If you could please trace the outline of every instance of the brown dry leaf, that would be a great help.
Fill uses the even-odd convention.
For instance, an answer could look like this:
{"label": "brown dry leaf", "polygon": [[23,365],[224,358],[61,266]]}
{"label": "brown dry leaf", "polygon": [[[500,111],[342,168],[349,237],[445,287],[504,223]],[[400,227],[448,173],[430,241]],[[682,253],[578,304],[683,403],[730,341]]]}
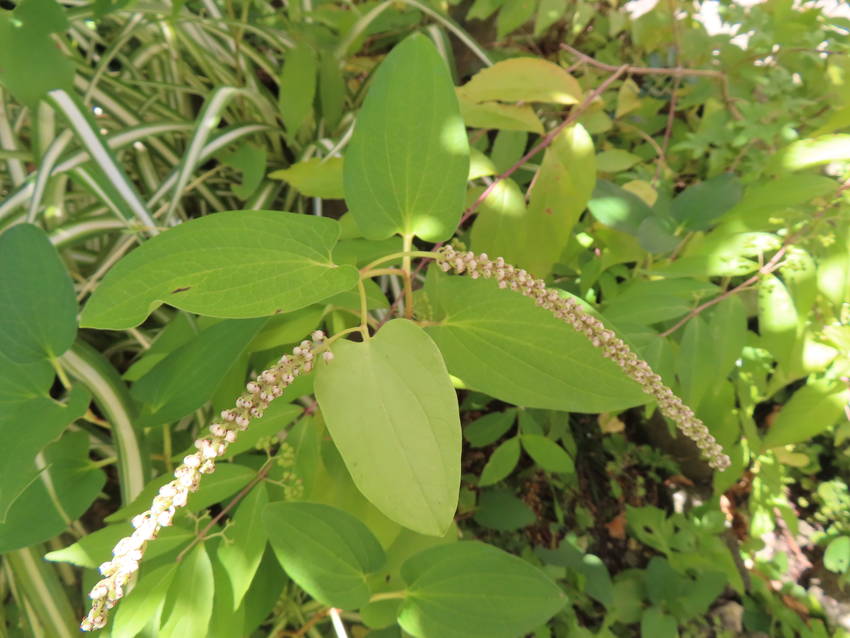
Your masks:
{"label": "brown dry leaf", "polygon": [[626,519],[625,512],[622,512],[605,525],[609,535],[609,537],[621,540],[626,538]]}

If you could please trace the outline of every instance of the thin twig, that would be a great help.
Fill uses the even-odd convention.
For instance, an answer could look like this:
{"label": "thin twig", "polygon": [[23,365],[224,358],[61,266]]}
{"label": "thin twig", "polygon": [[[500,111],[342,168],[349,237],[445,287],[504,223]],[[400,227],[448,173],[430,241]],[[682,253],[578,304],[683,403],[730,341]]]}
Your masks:
{"label": "thin twig", "polygon": [[245,487],[237,493],[225,507],[207,524],[190,544],[181,551],[175,561],[179,563],[188,552],[196,545],[204,540],[208,532],[226,515],[259,483],[267,477],[272,465],[270,458]]}
{"label": "thin twig", "polygon": [[[664,75],[679,78],[690,76],[695,77],[708,77],[720,80],[723,99],[734,119],[742,121],[743,117],[736,107],[729,93],[728,76],[721,71],[705,69],[693,69],[677,66],[673,68],[653,67],[643,67],[627,65],[626,73],[636,75]],[[611,71],[618,69],[618,67],[601,62],[564,43],[559,46],[589,65],[602,70]]]}

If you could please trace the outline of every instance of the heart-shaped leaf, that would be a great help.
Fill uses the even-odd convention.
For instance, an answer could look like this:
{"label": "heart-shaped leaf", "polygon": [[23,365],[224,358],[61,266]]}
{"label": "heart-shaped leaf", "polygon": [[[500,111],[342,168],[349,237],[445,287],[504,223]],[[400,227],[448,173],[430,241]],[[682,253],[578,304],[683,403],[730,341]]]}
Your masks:
{"label": "heart-shaped leaf", "polygon": [[315,382],[316,395],[331,434],[358,489],[386,516],[420,533],[442,536],[453,519],[459,493],[461,434],[456,396],[439,350],[423,330],[409,320],[397,319],[386,324],[375,337],[364,343],[340,342],[333,346],[334,360],[327,365],[320,365]]}

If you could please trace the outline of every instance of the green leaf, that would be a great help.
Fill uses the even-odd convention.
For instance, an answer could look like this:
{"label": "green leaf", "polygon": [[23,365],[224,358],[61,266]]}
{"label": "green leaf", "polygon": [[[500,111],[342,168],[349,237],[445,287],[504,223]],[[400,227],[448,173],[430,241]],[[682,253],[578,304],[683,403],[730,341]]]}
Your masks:
{"label": "green leaf", "polygon": [[73,81],[74,66],[71,58],[63,54],[50,37],[49,33],[67,30],[69,25],[62,6],[53,0],[23,0],[12,14],[4,10],[0,15],[0,81],[20,102],[34,106],[38,100],[50,90],[60,88],[70,89]]}
{"label": "green leaf", "polygon": [[658,280],[633,280],[615,297],[604,308],[604,316],[615,323],[625,323],[649,325],[682,316],[692,309],[703,297],[718,292],[718,288],[712,284],[687,278]]}
{"label": "green leaf", "polygon": [[535,552],[545,563],[570,569],[583,575],[585,579],[583,591],[610,609],[615,603],[619,605],[621,600],[615,598],[613,584],[608,570],[605,564],[598,556],[581,552],[569,539],[565,537],[555,551],[536,547]]}
{"label": "green leaf", "polygon": [[652,215],[652,211],[642,199],[633,193],[605,180],[598,180],[591,199],[587,205],[591,213],[596,220],[612,228],[637,236],[641,222],[646,218]]}
{"label": "green leaf", "polygon": [[574,461],[561,446],[547,437],[537,434],[523,434],[521,438],[522,446],[532,459],[545,471],[559,473],[570,473],[574,471]]}
{"label": "green leaf", "polygon": [[60,356],[70,347],[76,336],[76,319],[77,307],[73,284],[55,249],[43,230],[30,224],[16,224],[0,234],[0,352],[15,362],[24,363]]}
{"label": "green leaf", "polygon": [[184,223],[150,239],[119,262],[107,275],[90,299],[81,316],[81,326],[117,330],[136,326],[162,302],[190,312],[226,318],[243,318],[265,316],[299,309],[355,286],[358,279],[357,271],[349,266],[335,266],[331,260],[331,252],[339,233],[338,223],[328,218],[267,211],[231,211],[209,215]]}
{"label": "green leaf", "polygon": [[666,614],[659,607],[652,607],[643,612],[641,619],[641,638],[678,638],[678,624],[672,616]]}
{"label": "green leaf", "polygon": [[524,219],[511,218],[522,222],[520,227],[514,227],[512,235],[517,248],[501,255],[509,262],[525,268],[538,277],[548,276],[572,235],[574,225],[587,205],[596,181],[596,169],[592,139],[580,123],[566,128],[558,135],[546,151],[534,185],[531,191],[527,214]]}
{"label": "green leaf", "polygon": [[399,624],[415,638],[514,638],[525,634],[544,623],[566,604],[566,595],[542,572],[528,563],[497,548],[476,542],[459,542],[425,550],[405,562],[402,568],[402,576],[407,584],[407,593],[399,614]]}
{"label": "green leaf", "polygon": [[315,158],[295,163],[288,168],[275,171],[269,174],[270,178],[283,180],[290,184],[305,196],[329,199],[340,199],[344,198],[343,179],[343,159],[334,157],[328,158]]}
{"label": "green leaf", "polygon": [[794,142],[773,157],[771,161],[771,166],[780,171],[794,171],[831,162],[838,162],[850,159],[850,134],[832,134],[810,139],[805,139]]}
{"label": "green leaf", "polygon": [[315,53],[312,48],[304,44],[299,44],[291,49],[285,57],[285,61],[280,80],[279,105],[284,124],[289,134],[294,135],[298,132],[312,113],[317,81],[318,64]]}
{"label": "green leaf", "polygon": [[[248,467],[232,463],[221,463],[216,466],[215,472],[204,478],[198,491],[189,496],[185,511],[196,512],[219,502],[235,493],[256,476],[256,471]],[[133,502],[106,517],[106,522],[114,522],[126,520],[148,509],[152,500],[163,485],[174,478],[169,474],[163,474],[149,482]]]}
{"label": "green leaf", "polygon": [[469,162],[468,140],[448,69],[433,44],[424,35],[414,34],[395,47],[378,68],[358,117],[354,132],[345,156],[344,177],[346,201],[364,236],[370,239],[382,239],[394,234],[414,234],[428,241],[441,241],[452,235],[462,213]]}
{"label": "green leaf", "polygon": [[715,367],[714,372],[716,378],[725,377],[741,356],[741,352],[745,345],[747,336],[747,316],[745,307],[739,295],[731,295],[716,305],[708,311],[706,319],[711,336],[714,363]]}
{"label": "green leaf", "polygon": [[162,617],[162,624],[157,635],[160,638],[185,638],[189,636],[201,636],[206,634],[212,612],[214,584],[211,562],[204,543],[200,543],[190,551],[179,565],[166,597]]}
{"label": "green leaf", "polygon": [[375,537],[362,522],[342,510],[322,504],[301,502],[279,502],[268,505],[263,516],[267,533],[275,553],[287,574],[309,594],[324,604],[345,609],[357,609],[368,602],[370,591],[365,580],[367,574],[380,568],[385,559],[383,550]]}
{"label": "green leaf", "polygon": [[413,530],[432,535],[443,535],[453,519],[459,491],[461,434],[456,396],[439,350],[424,331],[410,321],[397,319],[384,325],[374,338],[362,343],[340,341],[331,348],[335,358],[328,365],[318,365],[315,386],[317,399],[325,417],[328,429],[358,489],[387,517]]}
{"label": "green leaf", "polygon": [[247,200],[261,183],[266,169],[267,154],[265,148],[243,142],[236,150],[221,155],[219,159],[222,163],[235,169],[242,173],[242,183],[231,187],[232,192],[240,199]]}
{"label": "green leaf", "polygon": [[465,426],[463,430],[463,435],[472,447],[483,447],[489,445],[497,440],[511,428],[515,421],[516,417],[516,409],[508,409],[503,412],[496,412],[490,413],[479,418]]}
{"label": "green leaf", "polygon": [[89,447],[89,438],[86,432],[66,433],[61,439],[43,450],[44,467],[37,478],[29,484],[8,510],[5,523],[0,524],[0,553],[43,542],[63,532],[71,522],[83,514],[99,494],[105,482],[103,470],[93,467],[88,455]]}
{"label": "green leaf", "polygon": [[[51,561],[70,563],[77,566],[95,569],[104,562],[112,558],[112,550],[117,542],[128,535],[127,523],[123,521],[119,523],[112,524],[88,534],[75,543],[65,548],[47,553],[45,559]],[[195,538],[194,525],[190,522],[188,527],[177,524],[161,530],[157,538],[149,543],[145,552],[143,560],[145,562],[155,559],[186,544]]]}
{"label": "green leaf", "polygon": [[850,392],[844,385],[825,379],[812,381],[795,392],[782,408],[763,440],[763,450],[805,441],[829,428],[839,419],[850,396]]}
{"label": "green leaf", "polygon": [[[286,393],[284,396],[275,400],[264,412],[262,417],[253,421],[247,431],[240,433],[236,441],[230,445],[222,458],[228,459],[249,450],[254,449],[261,439],[280,433],[291,423],[300,417],[305,412],[301,405],[287,403]],[[298,397],[288,397],[292,400]]]}
{"label": "green leaf", "polygon": [[672,202],[671,211],[672,216],[684,224],[688,230],[704,230],[708,228],[719,218],[736,205],[741,198],[743,190],[741,184],[734,175],[726,173],[689,187],[677,195]]}
{"label": "green leaf", "polygon": [[[524,237],[528,216],[525,198],[518,185],[511,178],[498,181],[480,205],[470,235],[473,251],[501,257],[511,264],[522,258],[529,252],[526,248],[527,241],[518,241]],[[475,201],[483,191],[483,186],[470,190],[470,200]]]}
{"label": "green leaf", "polygon": [[715,360],[716,346],[708,324],[702,317],[697,316],[690,319],[686,324],[677,361],[677,374],[681,384],[681,397],[687,405],[696,410],[700,404],[705,394],[718,378]]}
{"label": "green leaf", "polygon": [[190,413],[208,401],[233,365],[262,328],[266,319],[252,319],[221,321],[201,332],[198,336],[172,352],[132,386],[131,396],[145,405],[138,425],[145,427],[174,421]]}
{"label": "green leaf", "polygon": [[842,574],[847,571],[850,566],[850,537],[846,536],[840,536],[831,540],[826,549],[823,558],[824,566],[829,570],[836,573]]}
{"label": "green leaf", "polygon": [[537,11],[534,28],[534,36],[537,37],[547,30],[547,29],[565,16],[567,11],[567,0],[540,0]]}
{"label": "green leaf", "polygon": [[217,555],[229,579],[232,590],[232,600],[227,601],[235,609],[239,606],[249,587],[259,566],[266,544],[268,536],[262,522],[263,513],[268,503],[268,492],[265,484],[260,483],[253,488],[240,504],[232,520],[232,525],[227,528],[228,542],[220,544]]}
{"label": "green leaf", "polygon": [[[213,609],[206,638],[229,638],[246,635],[243,629],[245,625],[246,615],[245,605],[241,604],[235,609],[231,609],[234,596],[232,585],[220,555],[211,552],[210,556],[213,570],[215,594],[213,602]],[[267,546],[264,538],[262,550]],[[219,547],[227,541],[222,539]],[[260,560],[265,552],[261,551]]]}
{"label": "green leaf", "polygon": [[503,531],[509,531],[524,528],[534,523],[537,519],[535,513],[521,500],[508,491],[499,489],[483,491],[480,494],[474,520],[485,528]]}
{"label": "green leaf", "polygon": [[582,91],[577,81],[565,70],[556,64],[540,58],[519,57],[504,60],[484,69],[478,73],[458,91],[464,99],[475,102],[501,101],[506,102],[544,102],[568,105],[578,103],[583,97]]}
{"label": "green leaf", "polygon": [[637,384],[629,379],[583,336],[528,299],[513,291],[499,289],[494,282],[442,276],[435,270],[426,283],[427,297],[435,312],[434,324],[426,328],[442,352],[450,372],[472,387],[501,400],[521,406],[592,413],[611,411],[645,403],[647,399]]}
{"label": "green leaf", "polygon": [[791,362],[792,352],[796,344],[799,319],[792,299],[783,282],[773,274],[768,274],[763,276],[759,283],[758,302],[758,310],[759,330],[765,347],[781,365],[788,366]]}
{"label": "green leaf", "polygon": [[332,131],[337,125],[342,115],[345,104],[346,90],[344,78],[340,68],[340,61],[332,52],[326,51],[320,55],[319,78],[319,93],[321,109],[326,126]]}
{"label": "green leaf", "polygon": [[497,20],[497,39],[503,39],[505,36],[514,31],[530,20],[534,13],[537,4],[537,0],[505,0],[504,4],[499,12]]}
{"label": "green leaf", "polygon": [[600,172],[614,173],[624,171],[643,161],[641,157],[627,151],[619,149],[615,149],[601,152],[596,155],[596,165]]}
{"label": "green leaf", "polygon": [[543,126],[532,107],[528,105],[503,104],[496,102],[478,103],[471,99],[465,97],[464,93],[458,93],[460,111],[466,126],[473,128],[494,129],[518,131],[525,131],[543,134]]}
{"label": "green leaf", "polygon": [[41,397],[29,399],[16,405],[13,409],[0,413],[0,434],[5,442],[0,453],[0,523],[5,522],[14,503],[39,475],[42,471],[33,465],[36,455],[52,441],[58,438],[69,424],[83,415],[88,407],[90,395],[78,386],[70,393],[66,406],[49,398]]}
{"label": "green leaf", "polygon": [[499,445],[489,458],[487,463],[482,471],[479,481],[481,487],[494,484],[506,478],[513,470],[518,462],[520,454],[520,446],[518,437],[512,437]]}
{"label": "green leaf", "polygon": [[118,607],[113,623],[111,638],[134,638],[159,612],[165,600],[167,594],[177,572],[179,564],[169,560],[163,564],[142,567],[140,575],[136,585],[128,595],[123,599]]}

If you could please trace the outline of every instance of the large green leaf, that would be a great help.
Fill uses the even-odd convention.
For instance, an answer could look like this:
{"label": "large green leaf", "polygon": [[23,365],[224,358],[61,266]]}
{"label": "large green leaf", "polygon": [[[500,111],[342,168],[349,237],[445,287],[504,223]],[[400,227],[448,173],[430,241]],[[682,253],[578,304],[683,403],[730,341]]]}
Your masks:
{"label": "large green leaf", "polygon": [[176,420],[198,408],[210,399],[216,388],[252,340],[257,336],[266,319],[246,319],[220,322],[208,328],[195,338],[172,352],[132,386],[131,395],[145,405],[139,425],[144,426],[156,425]]}
{"label": "large green leaf", "polygon": [[398,319],[386,324],[375,337],[364,343],[340,342],[333,347],[334,360],[327,365],[320,365],[315,382],[316,395],[331,434],[357,487],[385,515],[403,525],[424,534],[443,535],[453,519],[457,503],[460,478],[461,433],[456,396],[439,350],[423,330],[408,320]]}
{"label": "large green leaf", "polygon": [[35,480],[41,470],[33,465],[36,455],[53,440],[59,437],[68,424],[81,416],[87,409],[90,397],[82,388],[77,388],[69,395],[67,406],[45,397],[33,398],[17,404],[11,410],[0,412],[0,436],[5,442],[0,451],[0,523],[5,522],[9,509],[29,484]]}
{"label": "large green leaf", "polygon": [[212,611],[214,584],[211,562],[204,543],[200,543],[190,551],[179,565],[165,600],[162,617],[162,624],[157,635],[160,638],[186,638],[190,636],[202,636],[206,634]]}
{"label": "large green leaf", "polygon": [[17,224],[0,234],[0,352],[11,360],[22,363],[61,356],[71,345],[76,335],[76,317],[77,307],[73,284],[44,230],[30,224]]}
{"label": "large green leaf", "polygon": [[594,187],[596,175],[595,157],[592,140],[583,127],[577,124],[562,130],[545,154],[526,210],[521,193],[511,181],[497,187],[487,199],[476,221],[473,236],[474,250],[504,257],[506,261],[527,269],[536,276],[546,277],[560,256],[573,230],[575,223],[587,204]]}
{"label": "large green leaf", "polygon": [[612,228],[636,236],[642,221],[651,215],[652,211],[642,199],[633,193],[622,188],[611,182],[599,179],[587,207],[596,220]]}
{"label": "large green leaf", "polygon": [[843,384],[821,379],[812,382],[796,391],[780,411],[771,428],[763,439],[763,448],[766,449],[805,441],[832,426],[841,415],[850,395],[850,391]]}
{"label": "large green leaf", "polygon": [[344,182],[346,201],[363,234],[369,239],[382,239],[396,233],[416,235],[430,241],[444,240],[453,234],[463,208],[469,161],[468,140],[449,71],[433,44],[424,35],[414,34],[393,49],[376,72],[367,96],[358,115],[354,133],[346,153],[344,167]]}
{"label": "large green leaf", "polygon": [[59,88],[70,88],[73,80],[74,67],[70,57],[64,55],[51,39],[49,34],[66,30],[69,26],[63,7],[54,0],[25,0],[11,13],[4,11],[0,14],[0,84],[5,85],[17,99],[24,103],[32,105],[49,90]]}
{"label": "large green leaf", "polygon": [[217,554],[231,584],[232,598],[226,601],[235,610],[240,604],[251,583],[260,563],[267,541],[266,531],[262,524],[262,516],[268,502],[268,491],[264,483],[257,484],[240,504],[232,520],[232,524],[228,529],[228,541],[220,545]]}
{"label": "large green leaf", "polygon": [[514,638],[524,635],[544,623],[566,603],[566,595],[544,573],[530,564],[497,548],[477,542],[461,542],[427,549],[405,562],[401,574],[407,585],[407,593],[399,614],[399,624],[415,638]]}
{"label": "large green leaf", "polygon": [[743,189],[739,181],[731,174],[725,173],[689,187],[675,197],[672,203],[671,210],[672,216],[682,223],[689,230],[704,230],[710,227],[714,221],[720,217],[738,203],[741,198]]}
{"label": "large green leaf", "polygon": [[546,102],[562,104],[574,104],[581,100],[583,96],[580,85],[566,70],[556,64],[540,58],[522,57],[503,60],[477,73],[471,80],[457,91],[471,101],[484,102],[497,100],[507,102]]}
{"label": "large green leaf", "polygon": [[71,522],[83,514],[99,494],[105,482],[105,476],[102,470],[94,467],[88,455],[89,447],[88,435],[84,432],[73,432],[66,435],[43,450],[43,459],[45,467],[9,508],[5,523],[0,524],[0,553],[42,542],[63,532]]}
{"label": "large green leaf", "polygon": [[227,318],[244,318],[266,316],[299,309],[355,286],[358,279],[356,270],[349,266],[337,266],[331,260],[331,253],[339,233],[338,223],[330,218],[268,211],[228,211],[189,221],[151,239],[123,259],[108,273],[83,310],[80,325],[104,329],[125,329],[139,324],[158,304],[165,303],[194,313]]}
{"label": "large green leaf", "polygon": [[111,634],[112,638],[133,638],[157,615],[165,600],[166,595],[177,572],[178,564],[172,561],[168,561],[160,564],[143,567],[137,584],[126,598],[119,605],[114,620]]}
{"label": "large green leaf", "polygon": [[267,505],[263,517],[270,542],[281,564],[289,576],[313,597],[325,604],[346,609],[356,609],[368,602],[370,591],[366,583],[366,575],[379,569],[385,560],[384,552],[377,540],[363,523],[348,513],[328,505],[302,502],[279,502]]}
{"label": "large green leaf", "polygon": [[648,400],[637,384],[626,377],[614,363],[607,359],[583,335],[518,293],[497,288],[494,282],[455,277],[437,277],[429,273],[426,289],[436,323],[426,328],[445,357],[449,371],[470,386],[497,398],[521,406],[593,413],[617,410],[644,403]]}

